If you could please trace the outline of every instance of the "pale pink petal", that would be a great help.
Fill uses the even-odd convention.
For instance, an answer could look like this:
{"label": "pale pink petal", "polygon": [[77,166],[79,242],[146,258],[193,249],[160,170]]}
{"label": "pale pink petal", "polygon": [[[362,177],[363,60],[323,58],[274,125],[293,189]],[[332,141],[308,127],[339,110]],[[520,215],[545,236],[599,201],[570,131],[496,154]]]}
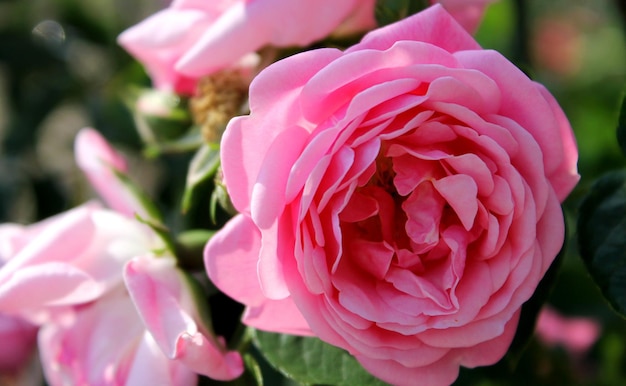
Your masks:
{"label": "pale pink petal", "polygon": [[191,288],[184,284],[183,272],[177,270],[175,260],[163,257],[157,258],[148,255],[134,259],[127,264],[124,273],[125,281],[131,297],[144,323],[165,355],[171,359],[178,360],[194,371],[218,380],[230,380],[239,376],[243,371],[242,359],[237,352],[226,352],[225,347],[202,326],[192,298]]}
{"label": "pale pink petal", "polygon": [[94,300],[104,292],[105,288],[83,271],[67,264],[52,262],[20,269],[8,279],[3,282],[0,288],[0,310],[8,313],[17,314],[21,312],[34,310],[44,307],[79,304]]}
{"label": "pale pink petal", "polygon": [[113,172],[126,173],[127,169],[126,163],[123,157],[115,151],[101,134],[92,128],[84,128],[77,135],[75,141],[75,154],[77,165],[85,173],[96,192],[100,195],[110,208],[120,213],[134,218],[135,214],[139,214],[141,217],[148,218],[145,210],[139,200],[119,178]]}
{"label": "pale pink petal", "polygon": [[[365,20],[368,24],[355,26],[361,29],[374,26],[373,11],[374,0],[361,1],[351,0],[319,0],[313,3],[278,0],[262,0],[258,1],[235,3],[218,18],[189,51],[182,56],[176,67],[182,73],[193,76],[207,74],[228,66],[240,59],[246,53],[255,51],[266,45],[285,46],[305,46],[330,34],[357,7],[372,11],[368,20],[363,17],[354,20],[360,22]],[[278,18],[281,23],[275,23]],[[346,25],[342,29],[346,31]]]}
{"label": "pale pink petal", "polygon": [[196,386],[198,382],[198,376],[184,364],[179,362],[170,360],[161,350],[150,333],[146,330],[141,336],[126,378],[123,384],[128,386],[135,385],[152,385],[175,386]]}
{"label": "pale pink petal", "polygon": [[[257,305],[262,303],[265,299],[259,283],[257,267],[261,245],[261,234],[250,218],[243,215],[237,215],[209,240],[204,251],[204,260],[207,273],[212,282],[225,294],[247,305]],[[235,276],[239,280],[232,280]]]}
{"label": "pale pink petal", "polygon": [[143,333],[143,327],[128,296],[121,291],[117,291],[75,311],[73,317],[57,323],[48,323],[42,327],[38,337],[41,360],[48,383],[55,386],[68,384],[102,386],[114,384],[125,384],[127,377],[132,365],[137,347]]}
{"label": "pale pink petal", "polygon": [[148,72],[157,88],[189,94],[194,94],[197,78],[182,74],[175,71],[174,67],[179,58],[194,44],[195,38],[208,28],[216,16],[209,14],[204,11],[191,9],[175,9],[161,11],[125,31],[118,38],[118,43],[145,65]]}
{"label": "pale pink petal", "polygon": [[[249,326],[262,330],[280,333],[307,336],[313,336],[315,335],[311,330],[307,322],[291,298],[279,300],[268,300],[258,305],[248,307],[245,312],[242,318],[242,322]],[[276,319],[278,314],[280,318]]]}

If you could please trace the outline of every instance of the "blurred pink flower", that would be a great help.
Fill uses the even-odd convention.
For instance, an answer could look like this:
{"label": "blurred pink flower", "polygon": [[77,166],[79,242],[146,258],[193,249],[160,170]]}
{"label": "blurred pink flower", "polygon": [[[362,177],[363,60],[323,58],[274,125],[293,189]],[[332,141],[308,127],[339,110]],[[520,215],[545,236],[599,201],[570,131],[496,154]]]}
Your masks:
{"label": "blurred pink flower", "polygon": [[[34,355],[36,341],[37,327],[18,316],[10,315],[0,312],[0,375],[12,376],[16,376],[23,370]],[[12,255],[14,250],[22,247],[19,241],[21,234],[25,231],[22,227],[10,224],[0,225],[0,269]]]}
{"label": "blurred pink flower", "polygon": [[[124,172],[124,162],[95,130],[86,129],[79,134],[76,144],[76,152],[79,164],[111,204],[124,213],[103,208],[97,203],[89,203],[30,226],[4,225],[0,237],[0,254],[9,261],[0,268],[0,315],[23,317],[40,326],[39,347],[47,380],[50,385],[152,385],[192,386],[197,382],[197,372],[216,379],[229,380],[238,377],[244,369],[238,352],[227,352],[223,341],[215,337],[200,318],[190,285],[171,256],[154,256],[151,251],[164,251],[164,244],[152,229],[131,217],[141,208],[112,171],[110,166]],[[126,266],[127,275],[125,284],[123,273]]]}
{"label": "blurred pink flower", "polygon": [[536,327],[536,333],[539,340],[549,346],[561,346],[573,354],[580,354],[586,351],[596,342],[600,335],[601,327],[597,321],[591,318],[577,317],[567,317],[562,315],[548,305],[541,310]]}
{"label": "blurred pink flower", "polygon": [[22,234],[14,242],[22,248],[16,248],[9,260],[0,270],[0,311],[25,317],[36,323],[46,322],[54,312],[61,311],[66,307],[70,307],[95,300],[111,289],[122,284],[122,270],[125,263],[135,256],[160,245],[160,241],[148,227],[135,220],[103,208],[95,202],[83,205],[28,227],[24,227]]}
{"label": "blurred pink flower", "polygon": [[266,45],[282,47],[293,46],[304,46],[332,34],[349,34],[375,27],[374,12],[375,0],[328,0],[306,1],[280,0],[226,0],[214,1],[192,0],[174,0],[170,6],[122,33],[118,39],[119,44],[140,61],[146,68],[156,87],[187,94],[194,93],[197,79],[225,68],[234,67],[248,68],[257,64],[253,53]]}
{"label": "blurred pink flower", "polygon": [[482,20],[485,10],[489,4],[498,0],[430,0],[431,4],[440,3],[468,32],[473,33],[477,30]]}
{"label": "blurred pink flower", "polygon": [[224,180],[235,208],[240,212],[206,244],[205,263],[209,277],[220,290],[247,306],[243,322],[263,330],[316,336],[351,353],[369,372],[391,384],[445,385],[454,382],[460,368],[494,364],[506,353],[515,333],[522,304],[529,299],[564,243],[564,220],[560,204],[579,181],[576,164],[578,153],[571,126],[552,95],[497,52],[485,50],[439,5],[370,33],[346,51],[327,48],[300,53],[274,63],[258,74],[250,85],[250,115],[231,119],[220,142]]}
{"label": "blurred pink flower", "polygon": [[33,356],[36,342],[37,327],[21,318],[0,313],[0,342],[3,342],[0,346],[0,374],[8,374],[17,373],[28,363],[29,359]]}
{"label": "blurred pink flower", "polygon": [[191,282],[184,272],[178,269],[174,259],[162,257],[158,258],[148,255],[135,258],[125,266],[124,275],[127,289],[144,324],[162,351],[169,358],[185,364],[189,369],[217,380],[229,380],[239,377],[243,371],[242,357],[236,352],[226,352],[224,339],[216,338],[205,326],[209,315],[202,316],[200,310],[196,305],[202,299],[194,299],[194,289],[189,286]]}
{"label": "blurred pink flower", "polygon": [[582,68],[586,42],[583,32],[584,21],[580,21],[581,17],[574,12],[569,12],[563,15],[553,15],[537,20],[535,25],[531,42],[532,55],[534,60],[539,67],[560,76],[569,77],[576,75]]}
{"label": "blurred pink flower", "polygon": [[47,381],[52,386],[65,385],[67,380],[71,380],[72,384],[96,386],[103,385],[140,385],[191,386],[197,384],[197,373],[219,380],[231,380],[238,377],[243,371],[242,359],[237,352],[227,352],[223,340],[217,339],[204,326],[198,314],[192,292],[181,271],[177,270],[173,258],[146,255],[133,259],[125,268],[125,279],[128,291],[122,285],[92,303],[75,307],[72,313],[52,323],[45,323],[40,334],[39,343]]}
{"label": "blurred pink flower", "polygon": [[146,330],[133,305],[122,286],[95,301],[75,308],[73,313],[54,323],[47,323],[42,328],[39,337],[39,344],[42,362],[47,382],[52,386],[77,385],[91,386],[124,385],[128,386],[139,385],[190,386],[196,384],[196,375],[184,365],[167,359]]}
{"label": "blurred pink flower", "polygon": [[115,150],[109,144],[99,132],[92,128],[82,128],[75,138],[75,156],[77,165],[85,174],[92,186],[107,205],[112,210],[132,218],[137,214],[143,218],[149,218],[141,204],[136,197],[114,173],[127,173],[128,169],[124,158]]}

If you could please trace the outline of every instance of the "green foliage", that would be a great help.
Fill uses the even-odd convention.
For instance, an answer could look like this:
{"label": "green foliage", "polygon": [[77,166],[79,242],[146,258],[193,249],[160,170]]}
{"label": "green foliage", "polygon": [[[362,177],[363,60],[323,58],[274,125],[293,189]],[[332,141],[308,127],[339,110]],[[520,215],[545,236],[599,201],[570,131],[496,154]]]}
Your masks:
{"label": "green foliage", "polygon": [[196,153],[191,161],[188,169],[185,189],[182,201],[182,212],[185,213],[190,209],[193,203],[193,197],[196,190],[203,183],[216,174],[220,164],[220,156],[219,147],[214,144],[203,144]]}
{"label": "green foliage", "polygon": [[616,171],[603,176],[593,185],[589,194],[581,204],[578,226],[580,252],[592,276],[612,306],[622,315],[626,315],[626,171]]}
{"label": "green foliage", "polygon": [[617,137],[619,145],[623,154],[626,155],[626,96],[623,100],[618,120],[617,133]]}
{"label": "green foliage", "polygon": [[345,386],[351,385],[370,386],[381,386],[387,384],[371,376],[350,354],[343,350],[323,342],[316,338],[271,333],[254,330],[253,335],[253,342],[272,365],[285,375],[301,383],[310,385],[317,384]]}
{"label": "green foliage", "polygon": [[[589,193],[582,202],[578,222],[578,234],[581,254],[592,276],[613,308],[623,316],[626,316],[626,169],[609,173],[603,176],[595,182]],[[618,120],[617,137],[622,151],[626,156],[626,100],[624,98]]]}

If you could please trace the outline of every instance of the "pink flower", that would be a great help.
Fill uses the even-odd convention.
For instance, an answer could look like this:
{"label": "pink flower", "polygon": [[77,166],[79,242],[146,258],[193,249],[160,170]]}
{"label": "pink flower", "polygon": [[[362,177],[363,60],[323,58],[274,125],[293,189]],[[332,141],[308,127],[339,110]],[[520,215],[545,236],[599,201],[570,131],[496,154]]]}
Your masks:
{"label": "pink flower", "polygon": [[149,218],[139,201],[114,173],[124,173],[128,171],[125,159],[116,151],[109,144],[99,132],[91,128],[82,128],[75,138],[75,156],[77,165],[85,174],[93,187],[110,208],[121,214],[132,217],[137,214],[144,218]]}
{"label": "pink flower", "polygon": [[[0,375],[9,374],[14,376],[21,372],[25,367],[34,353],[36,341],[37,327],[19,317],[6,314],[0,312],[0,349]],[[22,227],[16,225],[4,224],[0,226],[0,268],[3,266],[16,248],[21,248],[17,241],[23,232]]]}
{"label": "pink flower", "polygon": [[125,279],[128,290],[121,286],[91,303],[75,308],[73,313],[43,327],[39,337],[39,342],[44,369],[48,383],[54,386],[67,384],[67,380],[76,385],[161,385],[184,386],[197,385],[197,372],[217,380],[231,380],[238,377],[243,371],[242,359],[237,352],[227,352],[223,340],[216,340],[204,326],[191,296],[191,291],[181,271],[177,270],[173,259],[165,257],[158,258],[146,255],[132,260],[125,268]]}
{"label": "pink flower", "polygon": [[547,345],[552,346],[561,345],[571,353],[575,355],[583,353],[589,349],[597,340],[600,334],[600,326],[598,322],[590,318],[576,317],[565,317],[561,315],[555,310],[549,307],[544,307],[539,315],[536,328],[536,333],[539,339]]}
{"label": "pink flower", "polygon": [[28,362],[33,355],[36,341],[37,327],[20,318],[0,313],[0,341],[3,343],[0,347],[0,374],[13,373],[19,372]]}
{"label": "pink flower", "polygon": [[196,385],[196,375],[183,364],[169,360],[160,349],[145,328],[123,286],[94,302],[76,308],[74,313],[55,323],[49,323],[43,326],[39,336],[39,344],[42,362],[47,382],[52,386],[71,385],[99,386],[112,385]]}
{"label": "pink flower", "polygon": [[214,338],[212,332],[208,331],[203,322],[211,323],[204,320],[195,304],[199,303],[193,297],[194,288],[190,287],[191,282],[184,272],[177,269],[175,259],[155,258],[151,255],[134,258],[125,268],[124,276],[127,288],[141,318],[163,353],[170,359],[179,361],[195,372],[219,380],[231,380],[240,376],[244,370],[241,356],[236,352],[226,352],[223,338]]}
{"label": "pink flower", "polygon": [[469,32],[472,33],[476,31],[482,20],[485,10],[489,4],[494,2],[497,0],[430,0],[431,4],[439,3],[444,6],[449,13]]}
{"label": "pink flower", "polygon": [[408,384],[419,378],[423,385],[449,384],[457,377],[459,366],[472,367],[493,364],[504,355],[514,335],[522,303],[530,297],[564,242],[564,226],[560,203],[577,184],[577,151],[571,127],[553,97],[495,51],[484,50],[438,5],[416,15],[366,35],[360,43],[345,51],[322,49],[298,54],[269,66],[255,78],[250,87],[250,115],[230,120],[221,144],[224,178],[233,203],[241,213],[206,244],[205,261],[209,277],[223,292],[248,306],[242,321],[259,329],[313,335],[351,352],[370,373],[392,384]]}
{"label": "pink flower", "polygon": [[122,268],[132,257],[163,245],[149,228],[135,220],[103,208],[95,203],[89,203],[48,219],[40,223],[25,227],[21,235],[14,240],[14,244],[19,246],[9,260],[0,270],[0,312],[19,315],[37,323],[43,323],[55,312],[64,308],[92,301],[122,283]]}
{"label": "pink flower", "polygon": [[329,0],[307,1],[275,0],[226,0],[216,1],[174,0],[170,7],[159,12],[121,34],[118,39],[119,43],[145,66],[156,87],[191,94],[195,91],[196,80],[222,69],[235,66],[250,67],[250,54],[267,45],[282,47],[298,45],[305,46],[330,34],[349,34],[374,27],[374,0]]}
{"label": "pink flower", "polygon": [[128,215],[141,210],[138,203],[113,174],[112,167],[123,172],[124,162],[97,132],[85,129],[78,135],[76,147],[79,166],[85,170],[96,189],[103,189],[105,197],[123,213],[102,208],[96,203],[87,204],[30,226],[4,225],[0,230],[0,256],[9,260],[0,270],[0,323],[4,314],[23,318],[40,325],[39,346],[46,377],[49,385],[140,385],[159,384],[177,386],[191,386],[197,383],[197,372],[219,380],[233,380],[243,372],[242,360],[238,352],[228,352],[222,339],[214,337],[201,318],[192,294],[191,281],[177,268],[173,257],[166,255],[157,257],[151,252],[164,250],[164,244],[152,229]]}

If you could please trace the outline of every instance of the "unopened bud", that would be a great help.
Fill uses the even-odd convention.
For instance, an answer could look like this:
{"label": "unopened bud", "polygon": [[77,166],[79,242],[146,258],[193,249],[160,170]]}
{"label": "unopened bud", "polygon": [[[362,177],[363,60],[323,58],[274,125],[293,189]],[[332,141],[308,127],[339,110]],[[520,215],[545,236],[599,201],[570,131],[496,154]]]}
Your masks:
{"label": "unopened bud", "polygon": [[187,106],[187,101],[179,96],[169,92],[154,89],[142,90],[135,102],[135,118],[139,133],[145,143],[160,143],[174,140],[179,138],[187,132],[191,126],[192,122]]}

